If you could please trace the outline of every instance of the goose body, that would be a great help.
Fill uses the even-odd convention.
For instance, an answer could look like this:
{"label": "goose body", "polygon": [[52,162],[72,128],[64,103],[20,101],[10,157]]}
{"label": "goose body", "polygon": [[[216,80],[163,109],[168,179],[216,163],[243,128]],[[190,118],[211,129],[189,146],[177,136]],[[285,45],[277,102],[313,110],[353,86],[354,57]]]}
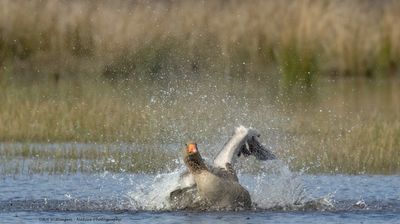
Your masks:
{"label": "goose body", "polygon": [[192,209],[226,209],[251,208],[251,198],[249,193],[239,182],[235,171],[233,167],[236,157],[252,155],[261,160],[275,159],[275,156],[268,150],[263,147],[258,141],[259,134],[254,130],[241,126],[236,128],[233,136],[228,141],[215,158],[212,166],[207,166],[199,153],[196,142],[189,142],[184,150],[184,161],[189,171],[181,176],[178,188],[170,193],[170,200],[171,204],[174,208],[183,209],[187,208]]}
{"label": "goose body", "polygon": [[194,175],[197,186],[198,196],[203,199],[205,204],[211,208],[222,209],[249,208],[250,208],[251,204],[251,200],[249,192],[245,188],[240,185],[238,181],[220,177],[211,172],[205,171]]}

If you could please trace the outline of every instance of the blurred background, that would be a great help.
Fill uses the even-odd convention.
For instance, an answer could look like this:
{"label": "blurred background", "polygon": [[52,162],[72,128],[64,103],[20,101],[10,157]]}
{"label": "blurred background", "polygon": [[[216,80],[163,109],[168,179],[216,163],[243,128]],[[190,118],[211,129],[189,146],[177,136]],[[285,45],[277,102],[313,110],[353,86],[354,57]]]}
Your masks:
{"label": "blurred background", "polygon": [[[233,0],[199,1],[160,0],[148,1],[130,0],[124,1],[66,0],[1,0],[0,5],[0,146],[2,161],[12,162],[17,158],[36,159],[31,168],[31,172],[42,172],[42,162],[52,158],[59,162],[47,169],[51,172],[63,172],[66,165],[71,172],[90,170],[100,166],[102,170],[158,171],[175,166],[173,159],[179,156],[179,149],[187,139],[197,140],[200,148],[217,150],[238,125],[251,126],[259,130],[265,143],[294,169],[307,172],[350,173],[399,173],[400,166],[400,1],[388,1],[356,0],[352,1],[326,0],[237,1]],[[121,145],[134,145],[147,153],[128,150],[120,150]],[[3,167],[3,172],[17,172],[19,165]],[[100,161],[96,166],[78,165],[88,161]],[[151,158],[163,162],[150,164],[142,158]],[[79,144],[87,144],[83,149]]]}

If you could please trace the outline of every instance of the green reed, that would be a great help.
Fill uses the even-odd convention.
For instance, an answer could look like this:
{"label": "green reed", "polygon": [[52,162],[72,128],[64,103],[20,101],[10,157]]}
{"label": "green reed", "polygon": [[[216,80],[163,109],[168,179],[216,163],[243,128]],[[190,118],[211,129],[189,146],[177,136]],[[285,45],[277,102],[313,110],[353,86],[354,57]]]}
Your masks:
{"label": "green reed", "polygon": [[[254,1],[250,2],[232,1],[176,1],[172,2],[100,1],[40,1],[6,0],[0,2],[0,49],[0,142],[65,142],[163,144],[184,142],[189,139],[208,144],[223,142],[237,125],[253,126],[262,133],[264,142],[276,146],[276,153],[294,169],[310,172],[383,173],[395,173],[399,171],[399,121],[398,80],[379,78],[397,76],[400,54],[398,25],[400,5],[397,1],[381,1],[381,5],[368,1]],[[1,167],[5,174],[28,169],[33,173],[98,172],[102,170],[136,172],[161,171],[174,166],[172,161],[180,155],[150,150],[148,155],[132,152],[90,150],[83,152],[74,149],[39,151],[24,148],[1,150],[1,158],[12,162]],[[351,82],[345,80],[325,83],[325,77],[377,77],[372,84],[367,80]],[[26,168],[23,160],[34,159]],[[54,161],[53,165],[45,163],[47,159]]]}
{"label": "green reed", "polygon": [[[263,83],[256,78],[244,80],[238,79],[228,83],[223,80],[184,80],[171,86],[155,85],[140,85],[135,89],[123,84],[111,84],[107,82],[93,82],[77,87],[68,82],[61,81],[57,84],[38,86],[10,85],[2,91],[0,114],[0,134],[2,142],[21,143],[21,148],[9,146],[1,148],[2,173],[16,173],[28,170],[32,173],[95,172],[107,171],[118,172],[161,172],[178,167],[176,162],[180,157],[180,149],[182,144],[189,139],[195,139],[206,156],[211,158],[229,137],[234,127],[241,124],[259,129],[262,141],[273,148],[274,152],[294,170],[316,173],[320,172],[337,173],[397,173],[399,169],[400,130],[398,94],[398,80],[380,82],[360,81],[321,82],[315,96],[305,98],[300,95],[292,99],[284,98],[279,91],[272,88],[266,89]],[[74,146],[65,147],[57,146],[59,142],[85,143],[94,143],[98,144],[82,150]],[[31,148],[31,142],[48,142],[56,144],[55,148],[49,149]],[[127,151],[119,147],[103,147],[112,144],[137,144],[142,146]],[[165,149],[161,146],[167,144],[176,144],[175,148]],[[142,147],[149,144],[154,147]]]}
{"label": "green reed", "polygon": [[400,6],[399,2],[386,0],[378,4],[368,1],[273,1],[254,1],[250,2],[230,1],[213,1],[201,3],[194,1],[176,1],[167,3],[158,1],[141,2],[131,1],[116,1],[112,3],[105,1],[15,1],[8,0],[0,2],[0,8],[4,9],[0,19],[0,65],[11,71],[14,80],[19,78],[40,81],[47,79],[80,78],[77,72],[86,69],[91,70],[95,77],[104,76],[109,79],[135,79],[141,76],[157,78],[169,73],[178,74],[193,72],[210,73],[214,75],[227,74],[247,75],[255,70],[264,70],[266,66],[277,68],[281,73],[267,75],[282,76],[285,85],[312,85],[317,76],[389,76],[398,74],[400,51],[398,25]]}

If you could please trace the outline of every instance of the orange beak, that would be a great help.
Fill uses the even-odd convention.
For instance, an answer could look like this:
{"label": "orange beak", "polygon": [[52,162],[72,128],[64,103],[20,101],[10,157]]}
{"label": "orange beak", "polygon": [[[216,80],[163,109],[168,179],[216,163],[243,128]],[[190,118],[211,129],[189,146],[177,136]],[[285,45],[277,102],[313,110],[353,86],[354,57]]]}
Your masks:
{"label": "orange beak", "polygon": [[195,143],[191,143],[187,145],[187,151],[190,153],[196,153],[197,151],[197,145]]}

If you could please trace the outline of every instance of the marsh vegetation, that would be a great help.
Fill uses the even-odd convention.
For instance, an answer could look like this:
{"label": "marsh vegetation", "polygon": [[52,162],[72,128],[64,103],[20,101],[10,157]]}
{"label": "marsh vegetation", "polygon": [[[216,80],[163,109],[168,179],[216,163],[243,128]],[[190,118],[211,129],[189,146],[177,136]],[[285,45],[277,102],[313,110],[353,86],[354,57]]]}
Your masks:
{"label": "marsh vegetation", "polygon": [[[204,151],[209,151],[211,156],[228,138],[234,127],[240,124],[257,128],[263,135],[262,140],[295,170],[303,170],[308,172],[395,173],[399,171],[400,146],[399,93],[399,82],[395,80],[377,82],[364,80],[358,81],[344,80],[335,82],[319,83],[319,89],[311,96],[307,95],[295,99],[287,98],[271,87],[267,92],[264,82],[215,82],[210,86],[206,83],[197,79],[174,90],[157,87],[157,90],[149,91],[154,86],[147,86],[147,91],[130,92],[123,89],[116,89],[107,84],[94,88],[84,88],[68,96],[68,91],[76,91],[75,87],[61,86],[50,88],[23,88],[9,87],[3,91],[0,113],[0,133],[3,142],[18,142],[27,146],[18,149],[11,146],[3,147],[0,151],[1,157],[6,160],[35,158],[40,161],[58,160],[63,167],[71,161],[76,165],[83,161],[95,166],[80,166],[87,171],[98,171],[104,169],[111,171],[123,170],[135,172],[161,171],[168,168],[176,167],[182,145],[187,139],[196,139]],[[65,142],[98,144],[77,152],[73,146],[60,148],[28,150],[32,142],[40,142],[56,144]],[[108,144],[135,145],[125,151],[116,147],[107,148]],[[162,146],[167,144],[175,144],[167,150]],[[110,158],[117,161],[106,166]]]}
{"label": "marsh vegetation", "polygon": [[[23,161],[31,160],[29,172],[93,172],[97,171],[156,172],[175,167],[181,143],[190,138],[204,144],[204,148],[216,148],[228,137],[235,126],[241,124],[258,129],[263,135],[263,140],[294,169],[308,172],[383,173],[398,173],[400,169],[400,111],[398,70],[400,62],[400,5],[398,1],[278,1],[204,1],[41,1],[5,0],[0,2],[0,140],[4,144],[0,148],[1,165],[3,174],[24,170]],[[98,143],[90,147],[77,150],[75,146],[46,149],[33,149],[29,146],[32,142],[47,143]],[[130,150],[122,151],[108,144],[136,144]],[[162,145],[173,144],[176,149],[163,150]],[[21,143],[20,147],[7,143]]]}

